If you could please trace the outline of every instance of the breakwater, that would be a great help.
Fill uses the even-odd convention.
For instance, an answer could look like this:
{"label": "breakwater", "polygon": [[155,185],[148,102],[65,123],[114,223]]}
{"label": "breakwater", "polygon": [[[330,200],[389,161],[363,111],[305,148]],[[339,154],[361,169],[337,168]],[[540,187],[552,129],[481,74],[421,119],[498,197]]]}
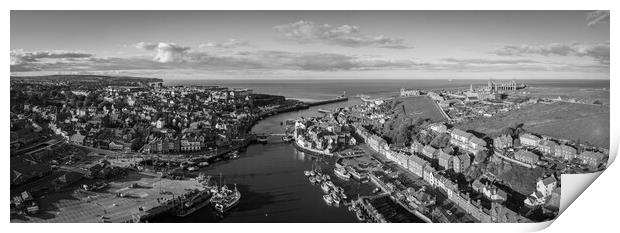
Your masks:
{"label": "breakwater", "polygon": [[314,102],[306,103],[308,106],[309,107],[321,105],[327,104],[340,102],[344,102],[348,101],[348,97],[339,97],[339,98],[327,100],[320,101]]}

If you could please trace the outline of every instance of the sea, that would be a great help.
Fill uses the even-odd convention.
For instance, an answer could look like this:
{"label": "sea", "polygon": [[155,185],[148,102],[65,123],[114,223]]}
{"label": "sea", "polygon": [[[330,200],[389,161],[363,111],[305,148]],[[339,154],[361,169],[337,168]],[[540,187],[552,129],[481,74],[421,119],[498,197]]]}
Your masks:
{"label": "sea", "polygon": [[[353,212],[348,211],[347,207],[327,205],[322,198],[323,193],[318,185],[311,184],[303,171],[318,167],[332,176],[335,184],[344,188],[348,196],[368,195],[374,187],[369,183],[363,183],[353,180],[345,181],[337,179],[333,173],[334,159],[314,156],[298,151],[291,145],[274,138],[267,144],[250,145],[245,152],[241,152],[239,159],[218,162],[200,171],[213,177],[212,180],[230,187],[236,186],[243,195],[239,205],[224,215],[216,214],[209,206],[183,218],[165,215],[152,220],[152,222],[217,222],[240,223],[252,222],[257,223],[347,223],[358,222]],[[477,86],[486,85],[488,80],[314,80],[236,80],[165,80],[165,85],[215,85],[232,88],[250,88],[256,93],[274,94],[305,101],[313,101],[329,99],[344,94],[350,97],[349,101],[317,106],[304,110],[280,114],[264,119],[254,126],[252,131],[256,133],[280,133],[284,131],[282,123],[288,119],[295,119],[301,116],[320,116],[318,109],[334,109],[360,103],[360,99],[353,96],[364,94],[374,98],[397,95],[401,88],[431,89],[463,88],[472,85]],[[519,80],[533,87],[600,88],[609,88],[609,80]],[[413,222],[423,222],[419,218]]]}

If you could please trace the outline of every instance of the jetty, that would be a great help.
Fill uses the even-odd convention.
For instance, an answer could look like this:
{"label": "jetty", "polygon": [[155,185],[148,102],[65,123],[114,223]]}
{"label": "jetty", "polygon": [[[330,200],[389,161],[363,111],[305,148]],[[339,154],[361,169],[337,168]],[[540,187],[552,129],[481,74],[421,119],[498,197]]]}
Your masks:
{"label": "jetty", "polygon": [[321,105],[335,103],[340,102],[344,102],[348,101],[348,97],[341,96],[343,97],[340,97],[333,99],[319,101],[306,103],[309,107]]}

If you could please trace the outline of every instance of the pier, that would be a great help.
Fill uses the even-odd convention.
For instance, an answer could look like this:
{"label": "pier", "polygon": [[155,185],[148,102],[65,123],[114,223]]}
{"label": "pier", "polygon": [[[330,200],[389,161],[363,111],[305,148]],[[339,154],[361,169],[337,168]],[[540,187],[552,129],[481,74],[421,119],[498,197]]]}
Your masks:
{"label": "pier", "polygon": [[339,97],[335,99],[334,99],[319,101],[314,102],[306,103],[308,106],[309,107],[321,105],[335,103],[340,102],[344,102],[348,101],[348,97]]}

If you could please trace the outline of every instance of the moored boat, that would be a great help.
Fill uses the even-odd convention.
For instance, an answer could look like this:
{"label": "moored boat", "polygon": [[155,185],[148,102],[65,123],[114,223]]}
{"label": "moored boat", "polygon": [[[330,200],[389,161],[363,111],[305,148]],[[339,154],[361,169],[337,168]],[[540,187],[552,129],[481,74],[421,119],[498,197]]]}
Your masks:
{"label": "moored boat", "polygon": [[325,182],[324,182],[322,183],[321,184],[321,188],[324,193],[329,193],[329,192],[331,189],[329,185]]}
{"label": "moored boat", "polygon": [[351,175],[351,174],[346,171],[346,169],[342,168],[337,168],[333,170],[335,171],[334,172],[339,178],[347,180],[350,179]]}
{"label": "moored boat", "polygon": [[236,159],[240,157],[239,152],[240,151],[235,151],[237,150],[230,152],[230,158],[232,159]]}
{"label": "moored boat", "polygon": [[336,192],[331,192],[330,194],[332,198],[333,202],[334,203],[339,204],[341,200],[339,196]]}
{"label": "moored boat", "polygon": [[292,135],[285,135],[287,136],[283,136],[282,139],[284,142],[290,142],[294,140],[292,139],[294,139]]}
{"label": "moored boat", "polygon": [[174,213],[174,215],[180,217],[184,217],[204,207],[209,204],[209,200],[210,194],[209,190],[205,189],[206,190],[198,191],[194,191],[194,193],[188,194],[192,196],[190,197],[185,201],[181,203],[180,209],[179,207]]}
{"label": "moored boat", "polygon": [[259,135],[261,136],[257,136],[256,140],[258,141],[256,142],[263,143],[267,143],[268,141],[268,136],[266,135]]}
{"label": "moored boat", "polygon": [[360,210],[357,210],[356,212],[356,216],[358,220],[363,222],[364,221],[366,220],[364,216]]}
{"label": "moored boat", "polygon": [[328,194],[324,195],[323,196],[324,201],[328,204],[332,204],[333,200],[331,196],[332,195],[326,195]]}
{"label": "moored boat", "polygon": [[241,193],[240,193],[235,184],[235,186],[234,190],[230,190],[226,188],[226,186],[222,187],[221,191],[215,196],[213,196],[217,198],[212,198],[210,202],[214,203],[214,207],[218,212],[223,213],[231,209],[239,203],[241,198]]}

